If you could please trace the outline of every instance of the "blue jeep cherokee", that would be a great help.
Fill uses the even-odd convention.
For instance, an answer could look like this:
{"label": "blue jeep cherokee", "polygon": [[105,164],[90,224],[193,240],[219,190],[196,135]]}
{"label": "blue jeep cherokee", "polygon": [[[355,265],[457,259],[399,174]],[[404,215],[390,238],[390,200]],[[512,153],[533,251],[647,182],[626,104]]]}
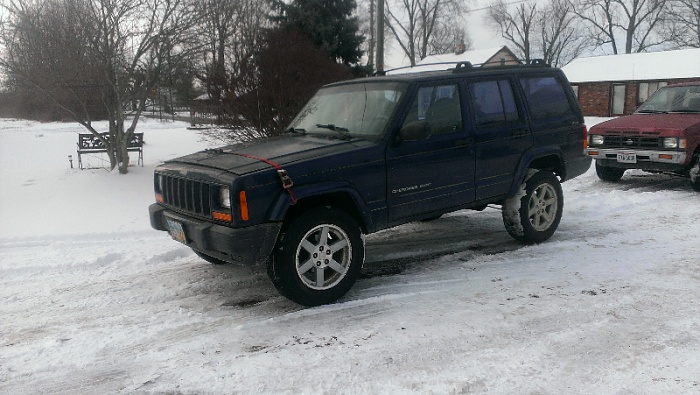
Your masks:
{"label": "blue jeep cherokee", "polygon": [[352,287],[364,262],[364,235],[416,220],[423,220],[461,209],[482,209],[489,204],[501,204],[506,232],[521,242],[544,242],[555,232],[562,214],[563,198],[560,183],[586,172],[592,159],[585,155],[586,128],[574,95],[562,71],[545,65],[474,67],[467,63],[447,71],[364,78],[325,86],[306,104],[282,136],[207,150],[166,162],[155,170],[154,183],[157,203],[150,206],[150,220],[154,229],[165,231],[209,262],[267,263],[269,277],[281,294],[300,304],[311,306],[334,302]]}

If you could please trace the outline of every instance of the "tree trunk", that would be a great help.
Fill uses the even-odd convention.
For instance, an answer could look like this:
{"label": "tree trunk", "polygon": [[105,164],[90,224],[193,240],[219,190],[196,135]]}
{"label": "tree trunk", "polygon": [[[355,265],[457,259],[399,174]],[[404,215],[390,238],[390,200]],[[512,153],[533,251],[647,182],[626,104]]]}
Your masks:
{"label": "tree trunk", "polygon": [[117,150],[118,170],[120,174],[128,174],[128,169],[129,161],[128,148],[129,140],[123,138],[117,145]]}
{"label": "tree trunk", "polygon": [[116,119],[109,120],[109,127],[108,144],[105,144],[108,152],[107,152],[110,159],[110,172],[117,168],[120,174],[127,174],[128,172],[129,159],[128,152],[128,146],[131,139],[130,135],[134,135],[124,130],[124,120],[122,114],[117,114]]}

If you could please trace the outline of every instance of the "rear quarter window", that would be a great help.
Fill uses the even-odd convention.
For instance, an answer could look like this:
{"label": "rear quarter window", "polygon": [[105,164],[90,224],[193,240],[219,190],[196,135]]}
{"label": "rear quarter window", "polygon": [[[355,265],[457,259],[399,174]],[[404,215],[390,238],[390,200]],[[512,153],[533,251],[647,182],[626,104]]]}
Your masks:
{"label": "rear quarter window", "polygon": [[561,82],[553,76],[545,77],[522,78],[520,81],[526,96],[531,115],[533,119],[553,118],[571,115],[575,115],[575,111],[568,99],[566,92]]}

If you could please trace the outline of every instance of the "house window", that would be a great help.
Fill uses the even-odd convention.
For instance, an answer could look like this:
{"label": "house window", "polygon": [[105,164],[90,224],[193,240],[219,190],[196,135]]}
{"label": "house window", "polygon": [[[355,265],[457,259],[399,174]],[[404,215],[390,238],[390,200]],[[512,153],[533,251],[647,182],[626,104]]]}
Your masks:
{"label": "house window", "polygon": [[624,114],[625,101],[626,91],[626,84],[613,84],[612,107],[612,115],[620,115]]}
{"label": "house window", "polygon": [[660,88],[668,85],[667,82],[662,82],[656,81],[658,82],[640,82],[639,87],[638,104],[642,104],[644,102],[654,93]]}
{"label": "house window", "polygon": [[572,85],[572,89],[574,93],[576,98],[578,99],[579,97],[579,86],[577,85]]}

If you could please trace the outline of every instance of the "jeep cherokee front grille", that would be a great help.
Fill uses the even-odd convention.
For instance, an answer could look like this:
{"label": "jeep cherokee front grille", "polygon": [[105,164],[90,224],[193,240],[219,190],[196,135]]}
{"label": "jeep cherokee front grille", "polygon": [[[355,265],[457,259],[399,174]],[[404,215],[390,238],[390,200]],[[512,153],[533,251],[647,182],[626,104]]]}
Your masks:
{"label": "jeep cherokee front grille", "polygon": [[160,174],[160,185],[158,185],[158,178],[156,178],[156,190],[160,189],[164,204],[178,210],[198,215],[207,217],[211,216],[211,198],[213,189],[218,187],[206,183]]}

